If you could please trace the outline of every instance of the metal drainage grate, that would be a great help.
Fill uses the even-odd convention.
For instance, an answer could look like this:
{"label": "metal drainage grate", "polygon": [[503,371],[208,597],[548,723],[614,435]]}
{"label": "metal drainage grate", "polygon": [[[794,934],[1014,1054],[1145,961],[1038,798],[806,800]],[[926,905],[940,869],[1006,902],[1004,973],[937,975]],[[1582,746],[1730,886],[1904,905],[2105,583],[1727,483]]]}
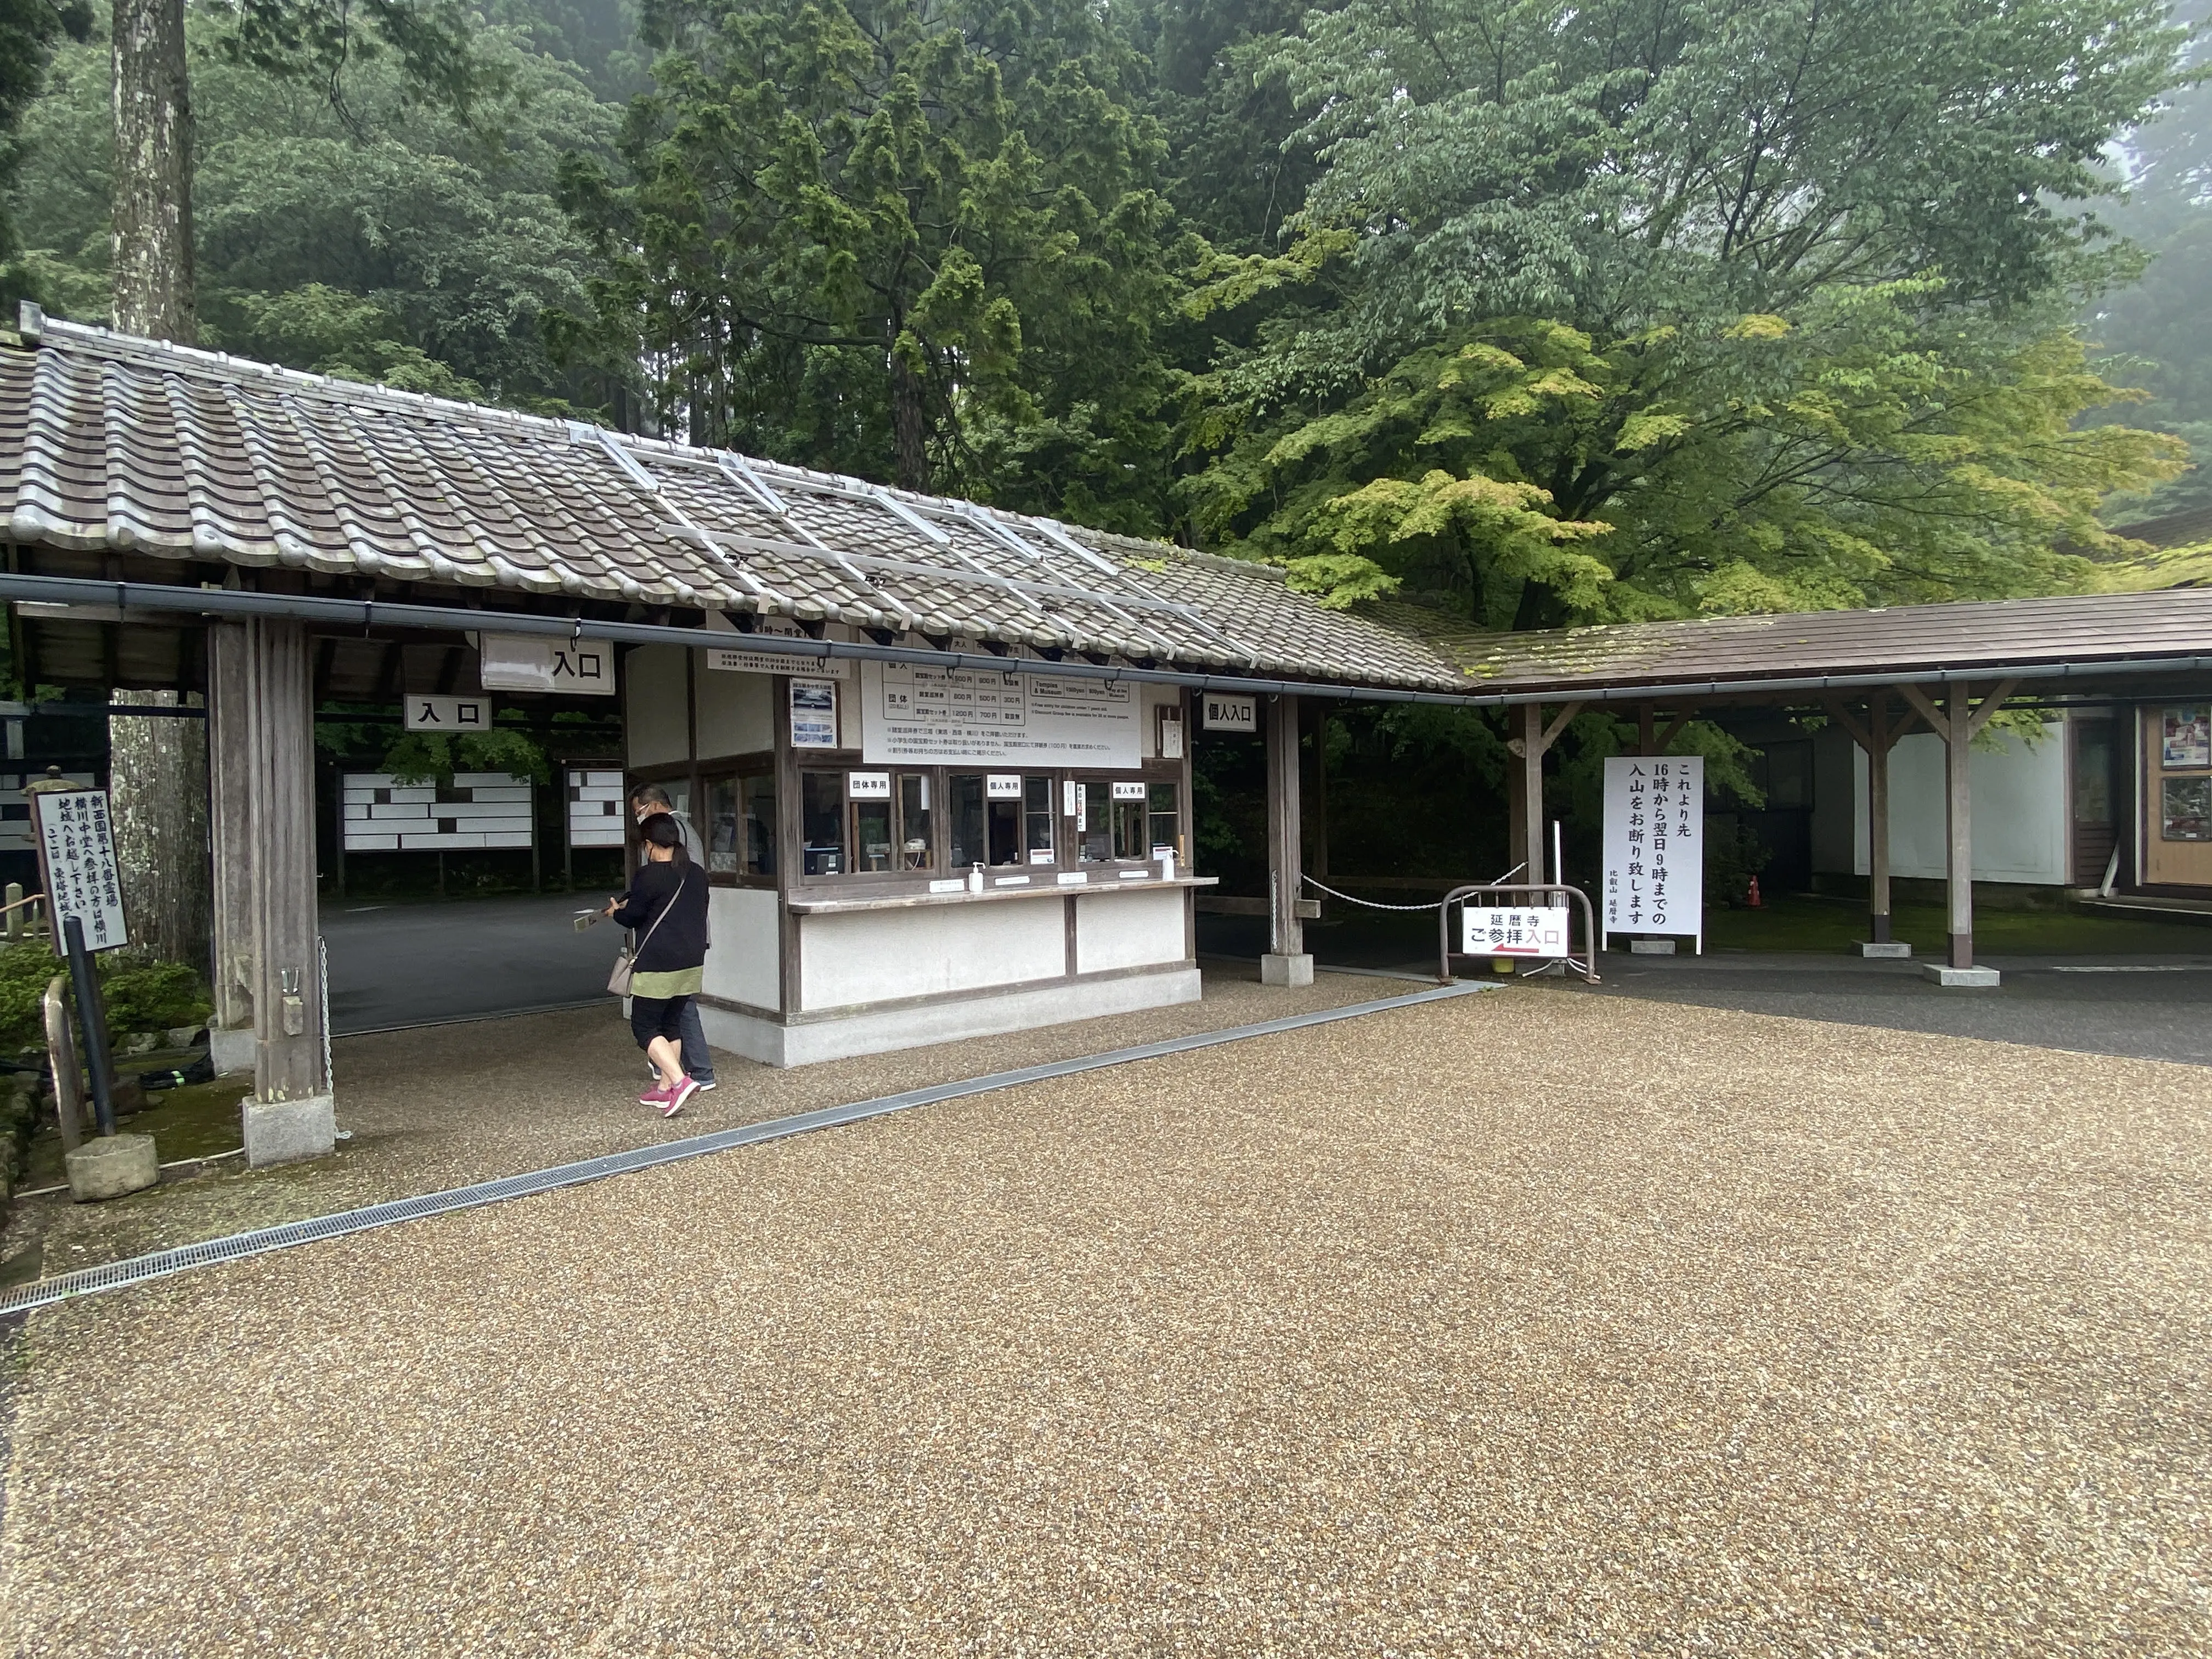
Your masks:
{"label": "metal drainage grate", "polygon": [[0,1317],[214,1264],[557,1189],[952,1099],[1493,989],[1487,984],[1462,982],[1402,995],[978,1077],[773,1120],[371,1206],[200,1243],[73,1272],[0,1293]]}

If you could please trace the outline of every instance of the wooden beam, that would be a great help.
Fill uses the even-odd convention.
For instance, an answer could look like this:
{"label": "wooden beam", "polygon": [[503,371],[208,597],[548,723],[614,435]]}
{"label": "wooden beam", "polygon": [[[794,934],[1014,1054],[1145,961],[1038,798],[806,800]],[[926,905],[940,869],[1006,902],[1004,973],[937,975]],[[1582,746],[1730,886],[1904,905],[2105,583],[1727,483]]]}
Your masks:
{"label": "wooden beam", "polygon": [[306,629],[297,620],[257,617],[247,623],[250,812],[252,836],[253,997],[256,1042],[256,1103],[302,1102],[329,1091],[323,1060],[324,1019],[318,945],[312,679]]}
{"label": "wooden beam", "polygon": [[1827,696],[1821,698],[1822,705],[1830,717],[1850,736],[1856,744],[1870,754],[1874,751],[1875,742],[1867,725],[1861,723],[1840,697]]}
{"label": "wooden beam", "polygon": [[1967,735],[1969,738],[1979,733],[1993,715],[2014,693],[2019,684],[2018,679],[2008,679],[2002,682],[1980,701],[1971,716]]}
{"label": "wooden beam", "polygon": [[213,871],[214,1025],[217,1030],[248,1030],[253,1024],[254,954],[252,894],[254,835],[251,817],[252,783],[249,741],[252,719],[250,623],[219,620],[209,625],[209,707],[210,825]]}
{"label": "wooden beam", "polygon": [[1269,955],[1293,958],[1304,956],[1303,921],[1298,913],[1298,902],[1303,896],[1298,697],[1279,694],[1267,702],[1267,760],[1271,934]]}
{"label": "wooden beam", "polygon": [[1566,703],[1542,732],[1537,753],[1539,760],[1548,750],[1574,718],[1581,713],[1585,705],[1581,701]]}
{"label": "wooden beam", "polygon": [[1674,739],[1696,714],[1698,706],[1691,705],[1678,712],[1673,720],[1657,738],[1655,754],[1663,754],[1668,751]]}
{"label": "wooden beam", "polygon": [[1893,926],[1889,790],[1889,761],[1895,738],[1887,728],[1888,702],[1887,692],[1877,692],[1870,701],[1867,748],[1869,772],[1869,939],[1874,943],[1890,943]]}
{"label": "wooden beam", "polygon": [[1973,729],[1971,690],[1965,683],[1955,683],[1951,690],[1945,727],[1946,755],[1948,939],[1949,966],[1961,969],[1973,966],[1972,939],[1971,742]]}
{"label": "wooden beam", "polygon": [[1659,752],[1655,732],[1655,711],[1652,704],[1646,702],[1638,705],[1638,751],[1641,756],[1649,757]]}
{"label": "wooden beam", "polygon": [[1917,685],[1909,683],[1899,684],[1898,690],[1918,715],[1936,735],[1948,743],[1949,724],[1947,717]]}

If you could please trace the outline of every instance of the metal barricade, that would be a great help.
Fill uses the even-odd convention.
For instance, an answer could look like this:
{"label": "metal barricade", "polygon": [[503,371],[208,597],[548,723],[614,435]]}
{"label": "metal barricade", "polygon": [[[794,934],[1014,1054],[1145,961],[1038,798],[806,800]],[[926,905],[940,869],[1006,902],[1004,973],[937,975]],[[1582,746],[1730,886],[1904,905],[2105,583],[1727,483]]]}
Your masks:
{"label": "metal barricade", "polygon": [[1452,908],[1474,896],[1514,894],[1569,896],[1580,905],[1583,921],[1584,956],[1580,961],[1572,955],[1571,926],[1567,942],[1569,953],[1561,960],[1591,985],[1601,982],[1595,966],[1596,942],[1593,908],[1586,894],[1578,888],[1561,883],[1510,884],[1492,883],[1470,884],[1452,890],[1439,906],[1439,983],[1452,982],[1451,959],[1455,955],[1483,954],[1453,951],[1451,938]]}

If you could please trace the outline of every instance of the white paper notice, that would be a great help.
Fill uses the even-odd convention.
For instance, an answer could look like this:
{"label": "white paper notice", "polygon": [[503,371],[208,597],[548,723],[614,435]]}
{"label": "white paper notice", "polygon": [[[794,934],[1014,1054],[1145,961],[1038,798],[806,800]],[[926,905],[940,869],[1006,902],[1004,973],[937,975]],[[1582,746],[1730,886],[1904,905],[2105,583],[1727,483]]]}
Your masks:
{"label": "white paper notice", "polygon": [[120,947],[129,943],[115,860],[106,791],[94,789],[37,793],[31,798],[37,817],[58,951],[61,945],[63,924],[72,916],[80,922],[86,949],[96,951]]}
{"label": "white paper notice", "polygon": [[1464,954],[1563,958],[1568,956],[1568,910],[1564,905],[1509,909],[1465,908],[1462,911]]}
{"label": "white paper notice", "polygon": [[1601,901],[1600,933],[1692,936],[1702,950],[1702,889],[1704,785],[1702,757],[1611,757],[1605,762],[1604,888]]}
{"label": "white paper notice", "polygon": [[1039,763],[1134,769],[1141,760],[1140,701],[1135,686],[1097,680],[978,670],[947,671],[870,661],[861,664],[864,759],[871,765],[914,763],[956,764]]}

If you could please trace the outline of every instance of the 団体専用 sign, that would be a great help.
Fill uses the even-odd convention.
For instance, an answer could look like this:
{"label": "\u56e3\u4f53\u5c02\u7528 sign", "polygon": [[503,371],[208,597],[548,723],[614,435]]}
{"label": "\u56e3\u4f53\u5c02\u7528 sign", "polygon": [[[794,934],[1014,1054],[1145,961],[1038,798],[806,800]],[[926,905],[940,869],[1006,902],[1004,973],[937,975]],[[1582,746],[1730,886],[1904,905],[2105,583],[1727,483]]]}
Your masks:
{"label": "\u56e3\u4f53\u5c02\u7528 sign", "polygon": [[1258,731],[1256,696],[1209,692],[1202,694],[1200,701],[1200,727],[1206,731],[1255,733]]}
{"label": "\u56e3\u4f53\u5c02\u7528 sign", "polygon": [[404,729],[443,732],[471,732],[489,730],[492,724],[492,708],[487,698],[411,694],[404,702]]}
{"label": "\u56e3\u4f53\u5c02\u7528 sign", "polygon": [[887,800],[890,799],[890,777],[888,772],[855,772],[847,774],[848,798],[854,800]]}
{"label": "\u56e3\u4f53\u5c02\u7528 sign", "polygon": [[56,951],[63,950],[64,922],[73,917],[79,921],[86,949],[98,952],[129,944],[116,863],[107,793],[100,788],[41,792],[32,795]]}
{"label": "\u56e3\u4f53\u5c02\u7528 sign", "polygon": [[1599,905],[1601,940],[1613,933],[1692,936],[1702,953],[1702,881],[1705,836],[1703,758],[1697,757],[1634,757],[1606,759],[1602,892]]}
{"label": "\u56e3\u4f53\u5c02\u7528 sign", "polygon": [[1568,957],[1568,911],[1565,905],[1501,909],[1464,907],[1462,912],[1464,955],[1516,956],[1559,958]]}
{"label": "\u56e3\u4f53\u5c02\u7528 sign", "polygon": [[835,681],[793,679],[788,684],[792,746],[796,749],[834,749],[838,747],[837,684]]}

